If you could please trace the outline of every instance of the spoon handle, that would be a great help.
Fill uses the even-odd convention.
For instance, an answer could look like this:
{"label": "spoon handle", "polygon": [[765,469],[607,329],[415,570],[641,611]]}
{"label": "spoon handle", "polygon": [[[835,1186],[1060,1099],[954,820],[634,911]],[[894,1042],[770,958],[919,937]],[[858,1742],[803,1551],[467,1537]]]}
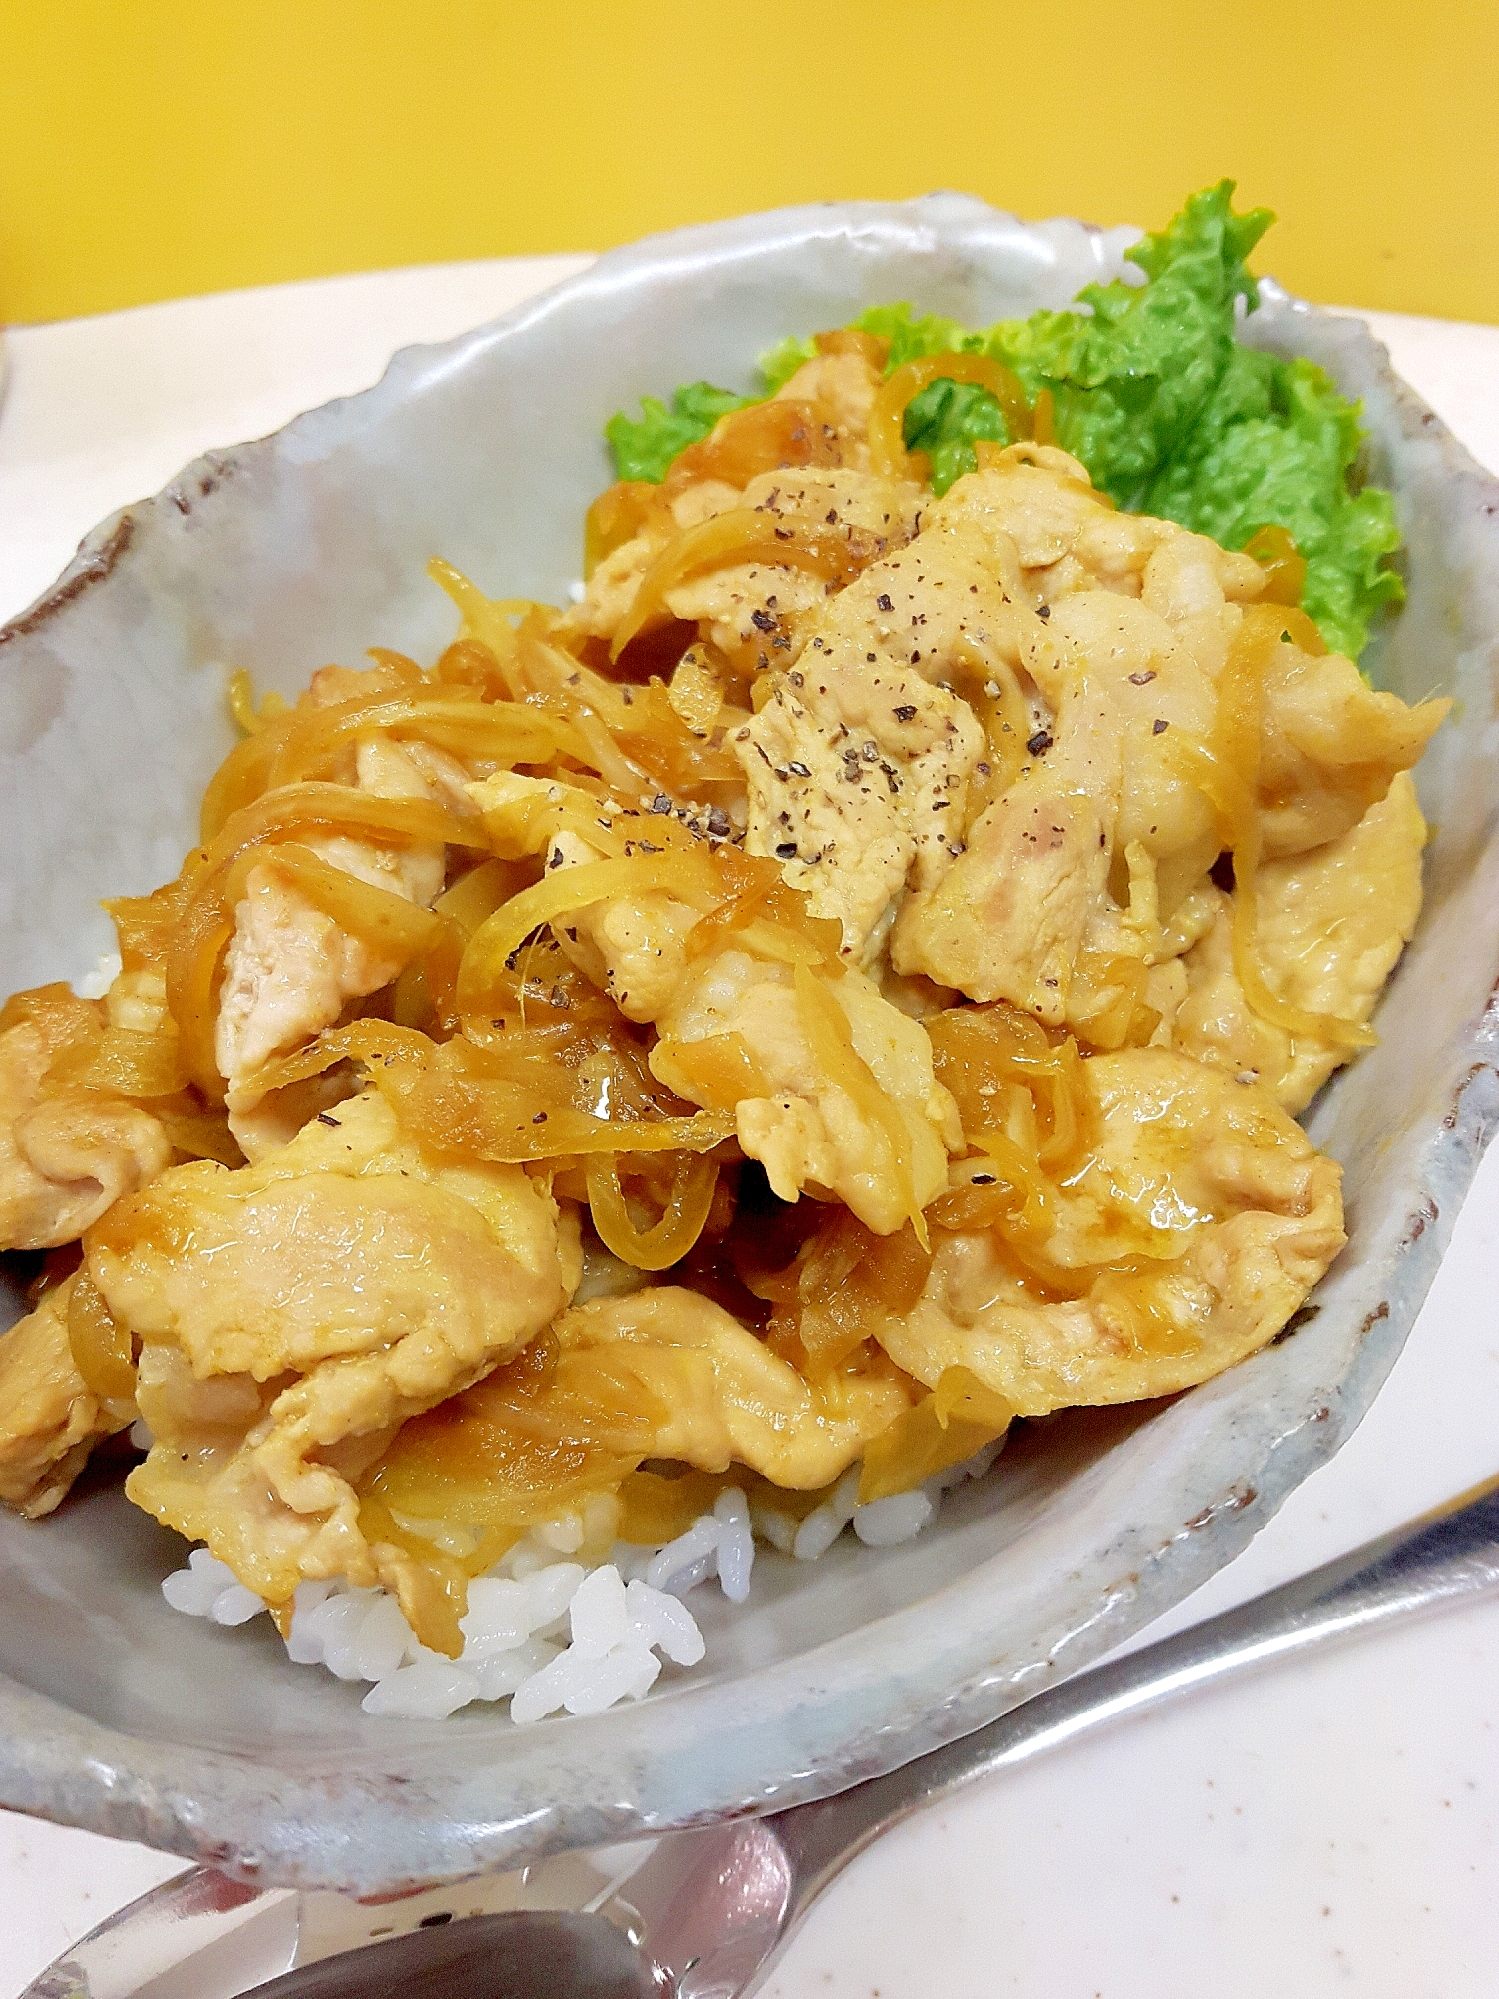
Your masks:
{"label": "spoon handle", "polygon": [[1431,1514],[1235,1608],[1035,1695],[993,1722],[887,1774],[829,1798],[788,1809],[768,1820],[792,1865],[793,1885],[783,1938],[848,1861],[893,1825],[990,1773],[1016,1766],[1097,1726],[1148,1710],[1178,1694],[1206,1686],[1228,1674],[1278,1659],[1332,1639],[1362,1635],[1389,1621],[1499,1590],[1499,1484],[1498,1478]]}

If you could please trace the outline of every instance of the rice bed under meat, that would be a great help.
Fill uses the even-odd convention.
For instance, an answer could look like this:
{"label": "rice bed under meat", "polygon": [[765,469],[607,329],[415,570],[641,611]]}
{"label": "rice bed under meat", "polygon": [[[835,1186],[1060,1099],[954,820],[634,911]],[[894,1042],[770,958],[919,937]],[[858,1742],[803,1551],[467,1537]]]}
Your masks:
{"label": "rice bed under meat", "polygon": [[[442,1719],[472,1703],[509,1701],[512,1721],[529,1723],[556,1713],[591,1714],[650,1692],[666,1663],[688,1669],[704,1659],[707,1643],[683,1598],[714,1577],[729,1602],[742,1605],[750,1594],[756,1536],[803,1562],[820,1558],[849,1526],[864,1545],[884,1548],[912,1539],[935,1519],[945,1490],[988,1472],[1002,1446],[995,1444],[910,1492],[859,1506],[857,1468],[802,1522],[749,1504],[740,1488],[730,1487],[682,1535],[657,1549],[616,1542],[608,1561],[591,1567],[558,1557],[558,1545],[581,1544],[584,1524],[575,1514],[532,1531],[470,1589],[462,1652],[455,1661],[420,1644],[389,1591],[349,1586],[343,1579],[301,1583],[285,1648],[292,1663],[321,1666],[341,1680],[373,1682],[360,1705],[368,1714],[409,1719]],[[229,1627],[248,1623],[268,1606],[236,1581],[231,1570],[201,1547],[161,1585],[165,1600],[177,1611]]]}

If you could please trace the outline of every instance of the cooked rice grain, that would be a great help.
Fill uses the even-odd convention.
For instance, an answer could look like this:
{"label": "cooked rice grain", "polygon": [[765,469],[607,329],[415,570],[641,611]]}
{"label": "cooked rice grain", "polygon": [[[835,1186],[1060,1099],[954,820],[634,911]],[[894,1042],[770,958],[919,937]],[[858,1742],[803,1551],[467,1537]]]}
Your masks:
{"label": "cooked rice grain", "polygon": [[[714,1576],[728,1601],[741,1604],[749,1597],[756,1535],[801,1560],[818,1559],[851,1523],[861,1542],[883,1548],[911,1539],[935,1518],[944,1492],[965,1479],[984,1476],[999,1452],[997,1443],[908,1493],[859,1506],[857,1466],[846,1475],[829,1500],[800,1522],[749,1503],[742,1489],[730,1487],[683,1534],[660,1548],[616,1543],[607,1561],[591,1566],[564,1557],[584,1547],[588,1522],[574,1514],[531,1530],[489,1573],[470,1583],[462,1654],[454,1661],[419,1644],[393,1596],[380,1588],[355,1588],[341,1581],[303,1582],[297,1589],[286,1652],[295,1664],[320,1664],[341,1680],[373,1682],[361,1705],[368,1714],[414,1719],[441,1719],[472,1703],[509,1700],[511,1720],[524,1725],[557,1712],[589,1715],[650,1692],[666,1662],[685,1670],[703,1661],[704,1634],[682,1598]],[[168,1604],[181,1612],[225,1625],[245,1623],[267,1607],[203,1547],[161,1585]]]}

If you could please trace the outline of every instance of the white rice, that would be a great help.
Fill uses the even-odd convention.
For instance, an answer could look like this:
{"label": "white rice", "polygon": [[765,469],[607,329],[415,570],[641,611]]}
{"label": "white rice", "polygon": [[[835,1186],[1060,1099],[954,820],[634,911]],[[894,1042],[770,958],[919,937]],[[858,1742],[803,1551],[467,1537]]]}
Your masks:
{"label": "white rice", "polygon": [[[751,1508],[741,1488],[720,1492],[712,1509],[666,1546],[642,1547],[616,1542],[602,1562],[570,1561],[595,1537],[600,1520],[573,1513],[530,1531],[489,1573],[470,1582],[461,1656],[452,1660],[419,1644],[393,1596],[381,1588],[354,1588],[342,1580],[303,1582],[296,1591],[286,1650],[294,1663],[322,1666],[342,1680],[373,1682],[361,1705],[371,1715],[438,1720],[472,1703],[510,1701],[510,1719],[523,1725],[556,1713],[591,1714],[650,1692],[666,1664],[686,1670],[704,1659],[707,1644],[683,1598],[713,1578],[731,1604],[749,1598],[756,1537],[803,1562],[823,1556],[849,1525],[865,1545],[885,1548],[913,1538],[936,1517],[945,1490],[988,1471],[1001,1446],[998,1442],[913,1491],[859,1506],[859,1467],[852,1468],[829,1499],[799,1522],[767,1506]],[[267,1606],[204,1548],[161,1585],[167,1602],[178,1611],[228,1626],[246,1623]]]}

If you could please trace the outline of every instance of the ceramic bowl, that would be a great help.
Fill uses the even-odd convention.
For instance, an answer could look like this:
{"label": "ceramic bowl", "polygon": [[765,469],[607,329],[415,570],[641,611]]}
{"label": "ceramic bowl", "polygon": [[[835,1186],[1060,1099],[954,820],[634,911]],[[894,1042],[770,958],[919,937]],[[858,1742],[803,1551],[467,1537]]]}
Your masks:
{"label": "ceramic bowl", "polygon": [[[1395,490],[1410,599],[1370,653],[1375,679],[1412,699],[1448,691],[1458,704],[1419,771],[1434,834],[1424,919],[1376,1019],[1381,1039],[1313,1107],[1310,1130],[1345,1167],[1350,1241],[1298,1331],[1219,1379],[1167,1403],[1061,1415],[1026,1427],[987,1481],[953,1496],[933,1531],[894,1550],[840,1544],[814,1566],[762,1554],[750,1604],[730,1616],[707,1611],[708,1662],[634,1706],[520,1728],[483,1706],[436,1724],[365,1717],[358,1688],[289,1664],[266,1622],[232,1632],[175,1615],[157,1588],[184,1549],[98,1477],[47,1522],[0,1521],[0,1802],[210,1861],[257,1881],[381,1892],[830,1791],[967,1731],[1127,1637],[1225,1564],[1357,1423],[1406,1338],[1499,1107],[1495,1062],[1499,866],[1494,769],[1499,651],[1499,490],[1406,389],[1359,324],[1322,315],[1268,285],[1244,338],[1319,361],[1366,406],[1371,476]],[[975,324],[1066,302],[1086,280],[1113,273],[1133,231],[1103,234],[1069,221],[1027,227],[968,198],[939,196],[899,206],[849,205],[780,212],[689,231],[618,252],[495,324],[443,346],[403,351],[376,389],[305,415],[268,440],[203,457],[158,496],[105,522],[47,597],[0,633],[0,987],[80,976],[111,942],[96,897],[148,890],[177,871],[205,780],[230,743],[222,688],[231,664],[290,694],[320,665],[383,643],[429,659],[452,634],[452,612],[422,573],[440,551],[497,595],[557,598],[577,572],[583,508],[609,476],[600,430],[612,410],[697,376],[748,387],[755,355],[783,335],[842,323],[869,302],[903,297]]]}

